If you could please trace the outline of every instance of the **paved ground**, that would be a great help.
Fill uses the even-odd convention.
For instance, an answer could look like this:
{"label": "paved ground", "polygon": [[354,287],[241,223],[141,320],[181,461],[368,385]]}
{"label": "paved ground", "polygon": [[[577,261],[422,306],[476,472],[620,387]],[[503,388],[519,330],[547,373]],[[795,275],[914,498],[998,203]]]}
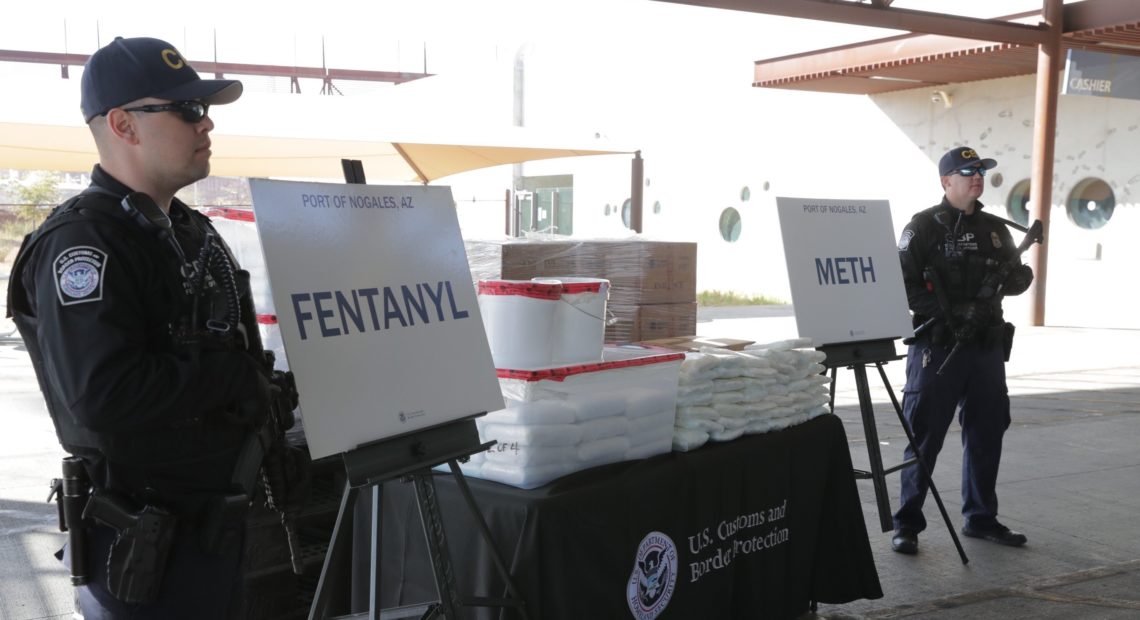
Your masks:
{"label": "paved ground", "polygon": [[[889,550],[889,534],[881,533],[873,489],[869,481],[858,482],[884,598],[835,606],[821,605],[819,618],[933,618],[937,620],[1004,618],[1140,618],[1140,431],[1140,330],[1021,328],[1009,370],[1014,422],[1007,436],[999,489],[1002,521],[1029,536],[1029,545],[1015,550],[972,539],[961,539],[970,564],[963,565],[932,501],[927,513],[931,526],[920,538],[920,553],[914,557],[897,555]],[[0,494],[0,620],[70,618],[72,606],[67,576],[51,556],[64,536],[55,529],[55,508],[46,502],[46,480],[56,474],[61,454],[20,341],[9,336],[11,323],[0,320]],[[746,338],[767,342],[796,336],[794,318],[787,307],[703,309],[697,333],[710,337]],[[867,447],[851,371],[839,371],[837,413],[844,421],[856,467],[868,468]],[[878,433],[885,464],[894,464],[900,456],[906,440],[880,380],[872,370],[871,381]],[[959,443],[949,436],[934,479],[956,529],[960,525]],[[903,363],[887,363],[888,377],[896,393],[902,386]],[[897,474],[888,478],[892,506],[897,506]]]}

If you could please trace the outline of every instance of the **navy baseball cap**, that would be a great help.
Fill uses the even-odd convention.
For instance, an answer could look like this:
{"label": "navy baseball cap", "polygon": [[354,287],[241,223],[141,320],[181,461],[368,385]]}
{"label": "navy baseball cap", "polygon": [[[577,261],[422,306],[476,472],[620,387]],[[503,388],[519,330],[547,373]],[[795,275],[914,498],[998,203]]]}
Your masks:
{"label": "navy baseball cap", "polygon": [[81,108],[86,122],[114,108],[145,97],[151,97],[173,101],[195,100],[214,105],[231,103],[240,97],[244,88],[240,81],[219,79],[203,80],[172,44],[153,38],[128,38],[116,37],[111,43],[96,51],[87,61],[81,80]]}
{"label": "navy baseball cap", "polygon": [[963,146],[951,150],[943,155],[939,163],[939,170],[940,176],[946,176],[950,174],[955,170],[971,167],[980,167],[988,170],[995,167],[997,164],[996,160],[989,158],[981,159],[973,148]]}

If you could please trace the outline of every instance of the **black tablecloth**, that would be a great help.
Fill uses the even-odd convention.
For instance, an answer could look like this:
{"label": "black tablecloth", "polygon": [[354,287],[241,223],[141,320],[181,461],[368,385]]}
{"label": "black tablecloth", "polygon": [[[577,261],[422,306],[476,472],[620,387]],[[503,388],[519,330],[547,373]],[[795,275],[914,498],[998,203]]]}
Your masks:
{"label": "black tablecloth", "polygon": [[[541,488],[524,490],[484,480],[468,479],[500,553],[527,602],[530,617],[543,619],[658,618],[791,618],[807,610],[810,601],[837,603],[882,596],[854,479],[844,430],[839,419],[827,414],[796,427],[721,444],[712,443],[690,453],[671,453],[644,460],[608,465],[570,475]],[[384,486],[382,516],[381,604],[385,608],[437,598],[412,485],[392,481]],[[436,475],[436,486],[459,590],[463,595],[502,596],[506,589],[451,475]],[[514,612],[497,610],[472,613],[470,617],[517,618]]]}

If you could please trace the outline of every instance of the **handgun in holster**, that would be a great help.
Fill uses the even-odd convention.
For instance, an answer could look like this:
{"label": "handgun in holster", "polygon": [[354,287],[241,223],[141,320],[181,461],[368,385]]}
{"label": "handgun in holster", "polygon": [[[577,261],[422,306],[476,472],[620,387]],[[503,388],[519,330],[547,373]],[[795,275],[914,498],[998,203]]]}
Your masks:
{"label": "handgun in holster", "polygon": [[135,510],[125,498],[111,492],[98,491],[92,494],[83,512],[83,519],[92,519],[115,530],[117,534],[108,554],[107,565],[107,589],[117,599],[125,603],[147,603],[157,598],[169,557],[177,525],[177,516],[151,504]]}
{"label": "handgun in holster", "polygon": [[62,459],[62,478],[52,479],[52,490],[48,497],[49,502],[54,498],[57,504],[60,532],[68,532],[68,551],[70,558],[70,579],[73,586],[82,586],[89,582],[87,571],[86,527],[83,521],[83,512],[90,496],[91,484],[82,461],[79,457],[69,456]]}

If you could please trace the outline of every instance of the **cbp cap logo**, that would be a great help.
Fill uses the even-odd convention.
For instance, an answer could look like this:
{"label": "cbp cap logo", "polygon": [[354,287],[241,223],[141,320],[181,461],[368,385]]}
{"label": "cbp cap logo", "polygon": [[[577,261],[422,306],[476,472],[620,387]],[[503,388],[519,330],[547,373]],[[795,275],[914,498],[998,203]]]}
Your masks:
{"label": "cbp cap logo", "polygon": [[184,61],[176,50],[168,48],[161,51],[161,56],[166,65],[173,69],[177,70],[182,68],[186,65]]}
{"label": "cbp cap logo", "polygon": [[102,250],[89,246],[75,246],[62,252],[53,262],[57,292],[61,305],[66,306],[101,300],[107,254]]}
{"label": "cbp cap logo", "polygon": [[645,536],[639,545],[631,575],[627,585],[627,602],[633,616],[638,620],[653,620],[661,614],[668,604],[675,589],[677,573],[677,549],[671,538],[663,533],[655,531]]}

